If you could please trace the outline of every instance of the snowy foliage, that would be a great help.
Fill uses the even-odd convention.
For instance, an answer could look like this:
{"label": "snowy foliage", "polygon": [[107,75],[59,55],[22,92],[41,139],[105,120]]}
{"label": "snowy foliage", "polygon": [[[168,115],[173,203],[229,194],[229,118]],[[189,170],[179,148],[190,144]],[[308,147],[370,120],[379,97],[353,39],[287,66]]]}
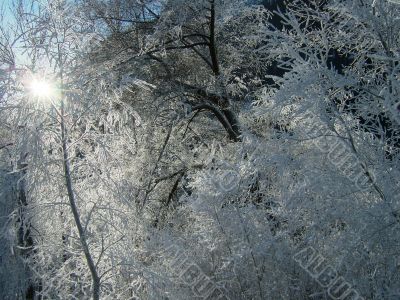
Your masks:
{"label": "snowy foliage", "polygon": [[[0,299],[39,297],[49,299],[331,299],[334,284],[320,284],[327,266],[352,287],[335,292],[344,298],[353,292],[366,299],[396,299],[400,296],[398,255],[400,215],[399,182],[400,160],[399,59],[400,6],[394,2],[365,0],[287,1],[282,11],[272,12],[252,3],[261,1],[219,0],[185,1],[181,0],[55,1],[33,1],[16,5],[17,29],[0,33],[1,100],[0,153],[0,230]],[[56,91],[49,97],[32,96],[27,87],[37,76],[47,79]],[[303,249],[315,249],[319,256],[306,267],[301,257]],[[30,63],[13,68],[16,53]],[[283,22],[278,26],[270,23],[277,18]]]}

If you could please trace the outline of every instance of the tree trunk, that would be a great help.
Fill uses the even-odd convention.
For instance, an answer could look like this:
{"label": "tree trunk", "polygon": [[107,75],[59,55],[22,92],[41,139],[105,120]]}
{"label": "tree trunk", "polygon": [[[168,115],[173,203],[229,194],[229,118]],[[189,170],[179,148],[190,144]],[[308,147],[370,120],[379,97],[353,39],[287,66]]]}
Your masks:
{"label": "tree trunk", "polygon": [[97,269],[92,256],[90,252],[83,227],[81,221],[75,199],[75,195],[73,190],[73,186],[71,177],[68,153],[67,140],[67,134],[65,125],[64,112],[64,102],[61,97],[61,111],[60,109],[62,144],[63,158],[63,162],[64,174],[70,207],[73,214],[74,219],[78,232],[80,241],[86,260],[88,266],[91,274],[92,280],[93,300],[99,300],[100,296],[100,278],[98,274]]}

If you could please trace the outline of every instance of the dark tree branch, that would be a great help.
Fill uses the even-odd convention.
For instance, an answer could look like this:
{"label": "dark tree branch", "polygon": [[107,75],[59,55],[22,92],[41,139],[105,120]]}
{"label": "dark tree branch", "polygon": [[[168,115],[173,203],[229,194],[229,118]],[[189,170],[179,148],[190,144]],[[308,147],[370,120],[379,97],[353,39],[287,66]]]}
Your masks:
{"label": "dark tree branch", "polygon": [[150,193],[154,188],[155,187],[154,185],[151,189],[152,180],[151,179],[154,175],[157,169],[162,157],[163,156],[172,133],[173,127],[172,125],[171,125],[168,132],[161,149],[157,160],[153,169],[151,173],[150,179],[147,186],[141,209],[143,209],[147,201],[147,199]]}
{"label": "dark tree branch", "polygon": [[146,54],[150,54],[158,52],[164,50],[173,50],[188,49],[193,48],[197,46],[208,46],[208,43],[204,42],[196,42],[198,43],[189,44],[185,45],[175,46],[166,47],[161,49],[157,49],[146,52]]}
{"label": "dark tree branch", "polygon": [[91,21],[95,21],[101,19],[107,20],[116,21],[127,23],[138,24],[150,24],[154,22],[153,20],[144,21],[142,20],[124,19],[110,16],[109,16],[99,16],[97,17],[88,19]]}
{"label": "dark tree branch", "polygon": [[[199,50],[194,47],[192,49],[206,64],[211,68],[213,67],[212,64]],[[185,43],[183,44],[188,45],[184,39],[186,38],[184,36],[182,39],[182,43]]]}
{"label": "dark tree branch", "polygon": [[213,73],[217,76],[221,75],[220,74],[219,66],[218,62],[216,45],[215,38],[215,5],[214,0],[210,0],[211,7],[210,10],[211,15],[210,16],[209,30],[210,34],[210,40],[209,47],[210,55],[212,63],[212,67]]}
{"label": "dark tree branch", "polygon": [[157,178],[154,182],[156,184],[160,183],[161,182],[172,178],[179,174],[182,174],[188,170],[186,168],[182,168],[184,169],[181,169],[171,174],[161,177]]}
{"label": "dark tree branch", "polygon": [[193,33],[191,34],[187,34],[182,36],[182,39],[197,37],[199,37],[203,39],[204,41],[208,42],[210,41],[210,37],[204,34],[198,33]]}
{"label": "dark tree branch", "polygon": [[226,116],[225,112],[220,110],[219,108],[211,104],[203,103],[204,104],[200,104],[193,107],[193,110],[203,110],[205,109],[211,111],[216,117],[220,123],[221,123],[228,134],[230,139],[234,141],[240,141],[240,136],[234,129],[231,123],[227,117]]}
{"label": "dark tree branch", "polygon": [[183,137],[185,137],[191,123],[198,114],[199,114],[200,110],[197,110],[189,120],[186,126],[186,128],[183,134]]}
{"label": "dark tree branch", "polygon": [[168,198],[165,204],[166,209],[167,208],[171,202],[178,188],[180,182],[184,175],[184,172],[181,172],[177,178],[168,196]]}
{"label": "dark tree branch", "polygon": [[162,59],[151,53],[147,53],[148,56],[152,59],[160,63],[161,65],[165,70],[168,76],[171,76],[172,74],[171,70],[170,69],[170,68],[167,63],[162,60]]}
{"label": "dark tree branch", "polygon": [[147,5],[143,4],[144,8],[156,19],[159,19],[160,17],[159,15],[154,12],[154,11],[149,8],[148,7]]}
{"label": "dark tree branch", "polygon": [[229,102],[227,98],[207,91],[203,88],[195,86],[182,82],[175,80],[175,83],[185,88],[186,91],[202,98],[204,98],[221,107],[224,108],[229,106]]}
{"label": "dark tree branch", "polygon": [[3,145],[0,145],[0,150],[9,146],[15,145],[12,143],[7,143]]}

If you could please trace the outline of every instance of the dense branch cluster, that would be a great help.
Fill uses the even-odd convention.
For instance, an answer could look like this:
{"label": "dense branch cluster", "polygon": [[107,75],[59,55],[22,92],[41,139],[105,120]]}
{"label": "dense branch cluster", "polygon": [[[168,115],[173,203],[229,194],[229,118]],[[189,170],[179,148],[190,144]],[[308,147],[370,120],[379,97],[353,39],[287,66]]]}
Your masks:
{"label": "dense branch cluster", "polygon": [[[400,243],[400,101],[400,6],[396,1],[376,0],[312,0],[308,1],[182,0],[17,0],[4,7],[1,16],[0,49],[0,299],[391,299],[400,298],[400,264],[398,250]],[[39,79],[47,82],[53,93],[29,89]]]}

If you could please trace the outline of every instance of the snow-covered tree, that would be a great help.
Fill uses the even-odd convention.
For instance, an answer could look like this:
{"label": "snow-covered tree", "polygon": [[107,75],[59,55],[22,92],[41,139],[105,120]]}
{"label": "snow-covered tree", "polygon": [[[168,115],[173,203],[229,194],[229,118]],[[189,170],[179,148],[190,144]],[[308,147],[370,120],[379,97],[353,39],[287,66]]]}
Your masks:
{"label": "snow-covered tree", "polygon": [[[399,5],[393,2],[365,0],[260,1],[218,0],[183,1],[179,0],[18,1],[15,27],[0,34],[1,92],[0,115],[2,119],[0,144],[2,197],[1,240],[5,242],[0,254],[7,262],[0,272],[4,298],[35,296],[54,299],[348,299],[394,299],[399,296],[398,228],[400,220],[398,191],[399,163]],[[16,270],[15,276],[4,280],[7,270]]]}
{"label": "snow-covered tree", "polygon": [[307,183],[302,194],[280,200],[280,214],[287,224],[288,233],[302,244],[312,245],[323,252],[336,265],[338,270],[366,297],[372,299],[389,299],[398,295],[398,263],[391,253],[398,242],[399,206],[397,177],[399,168],[398,143],[399,132],[398,115],[399,70],[398,66],[399,30],[398,5],[385,1],[293,1],[287,5],[285,14],[280,14],[286,25],[282,32],[270,27],[265,32],[266,46],[258,50],[269,52],[269,58],[279,62],[280,67],[288,70],[283,77],[272,77],[278,88],[260,90],[260,100],[255,108],[262,120],[269,122],[273,119],[286,125],[286,131],[280,134],[279,140],[284,141],[291,154],[293,163],[281,165],[282,172],[289,173],[292,177],[299,173],[307,178]]}

